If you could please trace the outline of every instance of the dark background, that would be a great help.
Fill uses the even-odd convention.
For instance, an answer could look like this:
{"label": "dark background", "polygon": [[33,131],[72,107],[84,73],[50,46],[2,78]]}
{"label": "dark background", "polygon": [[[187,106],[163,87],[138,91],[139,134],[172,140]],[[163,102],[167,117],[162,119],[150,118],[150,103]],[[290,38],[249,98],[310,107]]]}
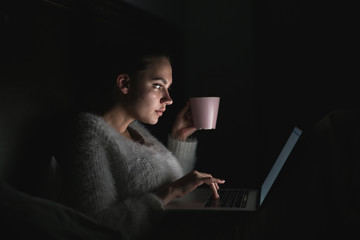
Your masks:
{"label": "dark background", "polygon": [[51,157],[53,147],[58,144],[63,126],[69,116],[97,101],[97,82],[102,79],[99,66],[121,55],[122,50],[137,44],[146,44],[170,49],[173,54],[174,84],[171,94],[175,101],[157,125],[148,127],[160,140],[165,142],[174,117],[190,96],[207,95],[216,95],[221,97],[217,130],[199,131],[195,134],[199,141],[197,169],[227,179],[227,185],[246,186],[258,185],[273,162],[291,130],[296,125],[307,131],[327,113],[338,108],[357,107],[357,86],[358,74],[356,66],[358,56],[357,17],[354,6],[346,2],[332,2],[284,0],[266,1],[235,0],[217,1],[129,1],[132,5],[122,1],[43,1],[39,0],[21,1],[1,1],[1,30],[0,115],[0,176],[11,177],[13,168],[23,169],[24,175],[17,173],[15,178],[33,176]]}

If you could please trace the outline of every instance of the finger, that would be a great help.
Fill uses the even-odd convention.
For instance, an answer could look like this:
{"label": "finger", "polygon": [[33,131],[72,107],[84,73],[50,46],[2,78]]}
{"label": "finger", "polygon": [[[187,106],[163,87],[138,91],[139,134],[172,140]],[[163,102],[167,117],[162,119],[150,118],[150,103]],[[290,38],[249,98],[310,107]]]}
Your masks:
{"label": "finger", "polygon": [[209,185],[212,183],[221,184],[225,183],[225,180],[220,179],[212,177],[211,175],[205,174],[208,176],[202,176],[201,179],[203,182]]}
{"label": "finger", "polygon": [[215,185],[215,183],[212,183],[210,186],[213,193],[214,198],[217,199],[219,198],[219,193],[218,195],[217,189]]}
{"label": "finger", "polygon": [[182,135],[187,136],[189,136],[193,134],[193,133],[197,131],[197,128],[196,128],[192,126],[186,128],[184,128],[182,134]]}
{"label": "finger", "polygon": [[219,185],[217,184],[222,184],[226,181],[224,180],[223,180],[211,177],[205,177],[200,180],[201,184],[204,183],[212,187],[217,191],[219,189]]}
{"label": "finger", "polygon": [[187,111],[188,111],[190,106],[188,101],[185,106],[180,110],[179,115],[180,115],[184,116]]}
{"label": "finger", "polygon": [[194,170],[191,174],[194,174],[199,181],[200,184],[206,183],[205,184],[209,185],[213,183],[216,184],[217,188],[219,188],[219,185],[217,184],[222,184],[226,181],[221,179],[215,178],[210,174],[205,173]]}

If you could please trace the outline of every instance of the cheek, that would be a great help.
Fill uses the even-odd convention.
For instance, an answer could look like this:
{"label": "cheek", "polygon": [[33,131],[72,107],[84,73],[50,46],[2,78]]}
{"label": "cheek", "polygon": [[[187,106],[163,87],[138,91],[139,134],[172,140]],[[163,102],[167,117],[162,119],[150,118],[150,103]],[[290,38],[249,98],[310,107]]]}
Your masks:
{"label": "cheek", "polygon": [[134,105],[135,105],[135,108],[143,112],[145,112],[151,110],[152,110],[153,106],[156,106],[157,102],[157,95],[153,93],[145,93],[147,94],[143,94],[137,98],[137,100]]}
{"label": "cheek", "polygon": [[157,101],[159,97],[158,94],[159,96],[158,92],[154,91],[146,91],[142,93],[140,97],[139,95],[139,100],[145,102],[147,102],[149,104],[153,103]]}

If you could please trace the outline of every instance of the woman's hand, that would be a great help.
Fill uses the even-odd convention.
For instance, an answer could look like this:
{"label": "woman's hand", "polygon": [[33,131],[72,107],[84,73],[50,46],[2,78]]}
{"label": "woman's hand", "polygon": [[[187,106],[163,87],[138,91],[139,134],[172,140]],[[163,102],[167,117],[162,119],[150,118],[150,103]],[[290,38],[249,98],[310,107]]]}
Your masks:
{"label": "woman's hand", "polygon": [[171,137],[178,140],[183,141],[184,141],[192,134],[197,130],[194,126],[191,112],[190,108],[190,104],[188,101],[185,106],[178,114],[175,120],[171,133]]}
{"label": "woman's hand", "polygon": [[162,200],[165,205],[175,198],[179,198],[184,196],[203,184],[207,184],[211,188],[214,198],[219,198],[218,192],[219,186],[218,184],[222,184],[226,181],[216,178],[212,177],[213,176],[209,174],[196,171],[192,171],[183,177],[171,183],[166,185],[158,190],[155,194]]}

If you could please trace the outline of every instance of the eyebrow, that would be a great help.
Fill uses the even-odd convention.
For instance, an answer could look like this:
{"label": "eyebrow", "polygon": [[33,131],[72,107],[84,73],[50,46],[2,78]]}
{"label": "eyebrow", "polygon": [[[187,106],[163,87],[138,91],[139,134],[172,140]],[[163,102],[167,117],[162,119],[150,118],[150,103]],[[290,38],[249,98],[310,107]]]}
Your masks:
{"label": "eyebrow", "polygon": [[156,78],[153,78],[150,80],[155,81],[160,80],[161,81],[166,85],[168,82],[166,79],[162,78],[154,77]]}

